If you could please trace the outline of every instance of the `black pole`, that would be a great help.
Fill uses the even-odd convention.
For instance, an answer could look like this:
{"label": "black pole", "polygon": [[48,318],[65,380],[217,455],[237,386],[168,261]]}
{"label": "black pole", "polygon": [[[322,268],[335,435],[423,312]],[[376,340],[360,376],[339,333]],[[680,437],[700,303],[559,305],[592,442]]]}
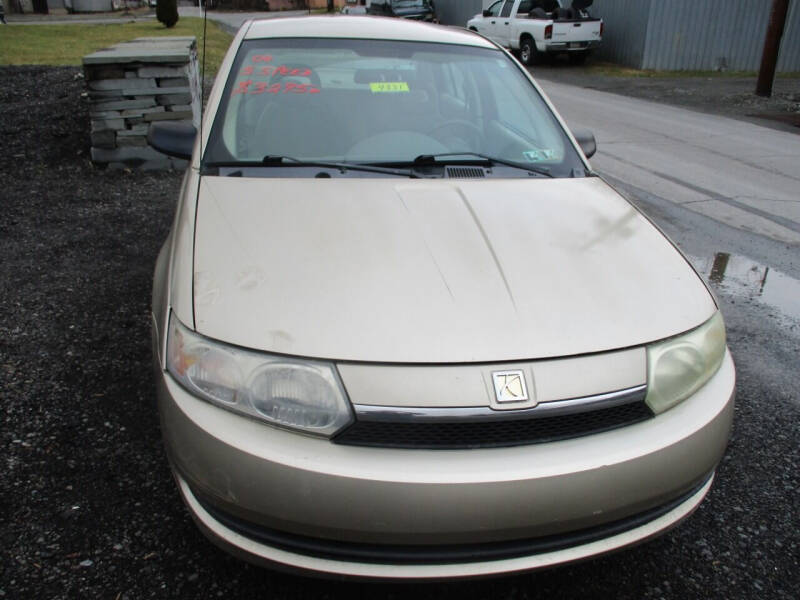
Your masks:
{"label": "black pole", "polygon": [[788,11],[789,0],[773,0],[769,23],[766,35],[755,95],[766,97],[771,97],[773,84],[782,36]]}

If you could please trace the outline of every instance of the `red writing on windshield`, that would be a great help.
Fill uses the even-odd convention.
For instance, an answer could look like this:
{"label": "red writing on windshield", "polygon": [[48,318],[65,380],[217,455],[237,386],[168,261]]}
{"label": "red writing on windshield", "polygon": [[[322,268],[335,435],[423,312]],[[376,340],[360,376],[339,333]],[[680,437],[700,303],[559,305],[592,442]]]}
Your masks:
{"label": "red writing on windshield", "polygon": [[280,83],[254,82],[250,79],[238,81],[231,95],[233,96],[241,94],[256,95],[266,93],[275,94],[282,93],[305,94],[305,93],[314,94],[320,93],[320,89],[309,84],[303,84],[292,82]]}
{"label": "red writing on windshield", "polygon": [[[307,68],[293,68],[283,65],[278,66],[265,66],[258,69],[257,74],[265,76],[281,75],[284,76],[291,76],[310,77],[312,73],[311,69]],[[246,76],[250,76],[256,74],[256,69],[252,66],[247,66],[242,69],[241,74]]]}

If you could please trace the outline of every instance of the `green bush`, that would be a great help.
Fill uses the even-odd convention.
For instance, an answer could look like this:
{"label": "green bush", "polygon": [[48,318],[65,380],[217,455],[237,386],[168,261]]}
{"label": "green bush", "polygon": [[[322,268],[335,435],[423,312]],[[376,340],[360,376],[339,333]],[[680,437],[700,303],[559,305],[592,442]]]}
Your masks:
{"label": "green bush", "polygon": [[177,0],[157,0],[156,12],[156,16],[159,22],[163,23],[168,28],[172,27],[177,23],[179,18],[177,6]]}

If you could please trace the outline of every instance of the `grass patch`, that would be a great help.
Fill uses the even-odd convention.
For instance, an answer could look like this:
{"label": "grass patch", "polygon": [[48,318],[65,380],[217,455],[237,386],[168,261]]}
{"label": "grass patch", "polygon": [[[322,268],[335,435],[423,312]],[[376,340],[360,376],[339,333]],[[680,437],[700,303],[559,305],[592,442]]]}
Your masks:
{"label": "grass patch", "polygon": [[[181,36],[194,35],[198,41],[198,56],[201,66],[203,57],[203,19],[195,17],[181,17],[176,26],[168,30],[157,19],[115,24],[87,24],[4,26],[0,38],[0,65],[80,65],[82,57],[90,53],[112,45],[139,37],[162,36]],[[206,68],[209,74],[215,74],[232,40],[231,35],[224,31],[214,21],[208,21],[206,45]]]}
{"label": "grass patch", "polygon": [[[694,77],[713,78],[757,78],[757,71],[713,71],[691,70],[676,71],[666,70],[641,70],[605,62],[597,62],[590,65],[587,70],[595,74],[611,77],[665,78],[690,78]],[[791,79],[800,77],[800,72],[790,72],[786,73],[777,73],[775,77]]]}

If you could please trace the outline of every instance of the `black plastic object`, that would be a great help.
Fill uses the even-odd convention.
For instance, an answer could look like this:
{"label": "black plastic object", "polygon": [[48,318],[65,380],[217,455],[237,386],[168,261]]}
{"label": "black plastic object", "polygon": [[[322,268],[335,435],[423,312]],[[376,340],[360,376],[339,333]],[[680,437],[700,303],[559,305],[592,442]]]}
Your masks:
{"label": "black plastic object", "polygon": [[196,128],[188,121],[179,121],[175,122],[152,122],[147,135],[147,140],[150,146],[167,155],[188,160],[192,154],[197,132]]}
{"label": "black plastic object", "polygon": [[572,131],[573,135],[581,148],[586,158],[591,158],[596,152],[597,147],[595,138],[592,131],[587,129],[573,129]]}
{"label": "black plastic object", "polygon": [[553,18],[558,21],[573,20],[575,17],[575,11],[570,8],[558,8],[553,11]]}
{"label": "black plastic object", "polygon": [[653,417],[652,411],[642,401],[585,412],[554,416],[514,420],[423,422],[383,422],[358,420],[333,439],[338,444],[360,446],[429,449],[455,449],[505,447],[551,442],[594,434],[644,421]]}

